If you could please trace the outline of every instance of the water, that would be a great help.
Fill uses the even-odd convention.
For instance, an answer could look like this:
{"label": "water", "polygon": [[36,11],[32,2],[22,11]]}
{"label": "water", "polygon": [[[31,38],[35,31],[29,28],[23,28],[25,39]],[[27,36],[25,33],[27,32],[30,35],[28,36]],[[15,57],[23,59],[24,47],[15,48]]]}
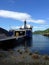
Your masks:
{"label": "water", "polygon": [[44,35],[34,34],[33,36],[33,40],[31,41],[33,41],[31,49],[34,53],[34,51],[39,51],[40,54],[49,54],[49,37],[43,36]]}
{"label": "water", "polygon": [[[32,39],[28,39],[23,41],[24,42],[20,42],[21,44],[17,47],[22,48],[24,46],[25,48],[25,46],[29,47],[29,49],[33,52],[37,51],[41,54],[49,54],[49,37],[48,37],[41,35],[37,34],[33,34]],[[17,48],[16,46],[15,50]]]}
{"label": "water", "polygon": [[[11,46],[9,47],[13,48],[13,46],[15,51],[18,47],[19,48],[23,49],[24,47],[27,48],[31,49],[29,50],[33,52],[37,51],[41,54],[49,54],[49,37],[38,34],[33,34],[32,37],[32,39],[24,39],[26,40],[22,39],[21,40],[19,39],[18,41],[14,40],[11,40],[10,43],[8,41],[8,44],[7,41],[4,45],[3,44],[3,49],[6,45],[5,44],[7,44],[7,47],[8,47],[9,44]],[[13,41],[13,45],[12,43]]]}
{"label": "water", "polygon": [[[16,39],[14,43],[18,44],[16,46],[15,45],[13,49],[9,49],[9,51],[2,51],[1,49],[0,54],[0,60],[1,58],[0,63],[1,64],[3,65],[3,61],[6,65],[10,64],[14,64],[12,63],[16,64],[14,63],[18,62],[22,61],[20,62],[24,61],[24,63],[28,62],[32,61],[30,62],[35,62],[36,64],[36,60],[33,60],[32,59],[30,55],[29,56],[27,52],[27,54],[25,53],[24,53],[25,50],[23,49],[29,48],[29,51],[33,51],[31,52],[35,53],[33,52],[38,51],[40,55],[41,54],[45,54],[43,55],[48,54],[49,56],[49,37],[43,36],[44,35],[34,34],[32,37],[32,39],[24,39],[20,40],[20,38],[17,42]],[[43,60],[39,59],[37,59],[38,63],[40,61],[38,60],[42,61],[43,64],[44,60],[42,59]],[[19,54],[21,53],[17,51],[19,50],[24,52],[23,53],[24,54]],[[6,64],[7,61],[8,64]],[[23,57],[24,55],[24,59]],[[11,46],[10,45],[10,47],[11,47]],[[22,60],[22,58],[23,58],[23,59]],[[41,63],[42,62],[40,62],[40,63]],[[46,63],[47,63],[47,62],[46,61]]]}

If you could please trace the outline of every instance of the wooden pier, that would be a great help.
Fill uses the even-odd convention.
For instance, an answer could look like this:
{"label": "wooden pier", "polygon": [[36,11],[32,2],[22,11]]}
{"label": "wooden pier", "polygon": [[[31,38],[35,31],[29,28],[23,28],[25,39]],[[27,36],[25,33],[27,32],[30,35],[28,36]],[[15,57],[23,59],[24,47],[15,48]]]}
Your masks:
{"label": "wooden pier", "polygon": [[16,37],[17,36],[6,37],[7,38],[0,39],[0,42],[5,41],[12,40],[16,39],[17,40],[25,37],[25,34],[24,36],[20,36]]}
{"label": "wooden pier", "polygon": [[[8,37],[0,39],[0,49],[6,49],[4,50],[9,49],[13,48],[21,43],[25,38],[25,36],[21,36],[15,37],[17,36],[11,36],[13,37]],[[20,42],[20,43],[19,44],[19,42]]]}

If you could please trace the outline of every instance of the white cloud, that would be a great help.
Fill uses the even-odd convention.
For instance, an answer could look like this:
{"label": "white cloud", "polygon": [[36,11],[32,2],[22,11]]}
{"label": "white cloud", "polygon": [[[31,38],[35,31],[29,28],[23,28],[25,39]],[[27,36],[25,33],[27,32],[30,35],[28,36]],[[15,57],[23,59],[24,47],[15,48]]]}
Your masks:
{"label": "white cloud", "polygon": [[10,26],[11,29],[19,29],[21,27],[19,26]]}
{"label": "white cloud", "polygon": [[39,29],[49,28],[49,25],[42,25],[38,26],[34,26],[34,28]]}
{"label": "white cloud", "polygon": [[33,26],[33,31],[40,30],[47,30],[45,29],[49,28],[49,25],[41,25],[37,26]]}
{"label": "white cloud", "polygon": [[[15,29],[24,28],[24,25],[20,26],[10,26],[11,29]],[[27,28],[30,28],[30,26],[31,25],[27,24]]]}
{"label": "white cloud", "polygon": [[29,22],[40,23],[40,24],[45,23],[45,20],[40,20],[42,19],[37,20],[33,20],[31,15],[27,13],[16,12],[4,10],[0,10],[0,17],[9,18],[10,18],[21,21],[27,20],[27,22]]}

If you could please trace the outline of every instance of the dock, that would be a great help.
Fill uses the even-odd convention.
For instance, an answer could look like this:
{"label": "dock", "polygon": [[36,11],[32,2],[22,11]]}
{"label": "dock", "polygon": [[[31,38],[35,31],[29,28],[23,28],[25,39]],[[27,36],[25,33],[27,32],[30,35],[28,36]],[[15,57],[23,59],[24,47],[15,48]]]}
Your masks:
{"label": "dock", "polygon": [[4,38],[0,39],[0,42],[4,41],[13,40],[15,39],[16,40],[20,39],[25,37],[25,34],[24,36],[20,36],[16,37],[17,36],[7,37],[3,39]]}
{"label": "dock", "polygon": [[0,48],[10,48],[15,46],[20,43],[21,43],[25,44],[23,43],[26,39],[27,40],[31,38],[32,38],[32,26],[27,27],[29,26],[26,24],[26,21],[24,21],[24,27],[23,28],[21,27],[18,29],[11,29],[8,31],[4,29],[0,28]]}
{"label": "dock", "polygon": [[[16,37],[17,36],[9,37],[8,37],[0,39],[0,49],[6,50],[14,48],[20,44],[21,44],[24,39],[25,39],[25,34],[24,36],[20,36]],[[20,42],[20,43],[19,44],[19,42]]]}

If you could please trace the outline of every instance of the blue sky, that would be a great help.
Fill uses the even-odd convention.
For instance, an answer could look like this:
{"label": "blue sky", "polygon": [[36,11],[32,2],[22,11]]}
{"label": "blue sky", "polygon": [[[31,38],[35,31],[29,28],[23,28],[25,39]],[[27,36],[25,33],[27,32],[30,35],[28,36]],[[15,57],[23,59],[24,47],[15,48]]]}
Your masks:
{"label": "blue sky", "polygon": [[12,28],[18,27],[23,25],[23,21],[26,19],[27,20],[27,24],[32,25],[30,26],[34,26],[33,27],[34,32],[36,30],[46,30],[44,29],[49,28],[49,0],[0,0],[0,27],[4,28],[8,30],[12,27],[14,27]]}

